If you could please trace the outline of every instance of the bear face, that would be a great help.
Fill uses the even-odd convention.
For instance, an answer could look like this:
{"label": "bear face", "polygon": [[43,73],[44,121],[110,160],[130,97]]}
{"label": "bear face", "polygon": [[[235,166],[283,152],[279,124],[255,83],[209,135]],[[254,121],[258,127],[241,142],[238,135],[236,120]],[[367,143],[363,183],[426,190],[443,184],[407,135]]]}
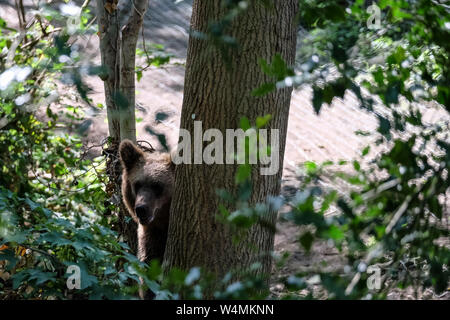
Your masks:
{"label": "bear face", "polygon": [[153,227],[165,229],[168,225],[170,206],[174,182],[174,167],[169,154],[154,152],[144,152],[138,147],[128,140],[124,140],[120,145],[119,150],[120,159],[123,168],[122,181],[122,191],[124,203],[135,222],[144,227]]}
{"label": "bear face", "polygon": [[[137,233],[138,239],[138,250],[137,255],[140,260],[147,263],[154,259],[158,259],[162,263],[167,239],[171,202],[174,184],[174,166],[169,154],[154,152],[144,152],[138,147],[128,140],[124,140],[120,145],[119,150],[120,160],[123,168],[122,179],[122,194],[124,203],[132,218],[138,225]],[[138,293],[142,299],[153,299],[154,293],[150,290],[145,290],[141,287]],[[141,285],[143,281],[141,278]]]}

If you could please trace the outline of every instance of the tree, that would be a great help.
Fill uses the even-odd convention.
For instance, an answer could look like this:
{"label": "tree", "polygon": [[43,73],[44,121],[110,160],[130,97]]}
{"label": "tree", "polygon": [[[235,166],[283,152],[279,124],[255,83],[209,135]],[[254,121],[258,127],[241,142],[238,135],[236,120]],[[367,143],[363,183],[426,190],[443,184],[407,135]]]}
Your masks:
{"label": "tree", "polygon": [[[117,6],[117,0],[97,0],[97,13],[99,29],[100,47],[102,63],[102,70],[101,77],[104,83],[109,131],[109,150],[108,173],[111,183],[112,192],[117,195],[120,200],[120,180],[121,170],[118,158],[118,147],[121,140],[126,139],[136,142],[135,109],[135,61],[137,41],[142,25],[148,2],[147,0],[133,0],[131,11],[125,24],[121,27],[120,21],[121,13]],[[126,207],[120,201],[119,216],[120,231],[127,239],[134,253],[137,247],[136,232],[137,227],[133,221],[126,222]]]}
{"label": "tree", "polygon": [[[251,94],[254,89],[269,81],[271,77],[263,73],[259,64],[260,59],[270,60],[279,53],[289,66],[294,64],[297,31],[295,20],[298,4],[295,0],[275,0],[272,5],[264,5],[259,1],[249,1],[246,8],[230,22],[230,8],[218,1],[194,1],[190,28],[194,31],[189,40],[184,95],[180,127],[186,129],[194,136],[194,119],[203,123],[203,130],[216,127],[224,134],[226,129],[237,128],[242,117],[250,119],[270,114],[271,118],[267,129],[280,129],[280,169],[283,161],[291,92],[290,88],[279,90],[258,98]],[[197,265],[220,277],[232,269],[246,269],[259,260],[262,264],[257,274],[269,274],[271,266],[270,252],[273,248],[274,234],[272,230],[257,226],[251,227],[240,244],[233,243],[231,228],[215,219],[220,201],[216,194],[217,189],[236,190],[235,179],[238,165],[210,164],[179,164],[176,169],[176,183],[172,203],[168,239],[164,261],[164,268],[176,267],[186,270]],[[281,169],[276,175],[259,175],[260,164],[252,168],[250,204],[264,202],[267,196],[280,194]],[[237,47],[233,49],[224,45],[214,37],[220,28],[228,26],[229,35],[236,40]],[[269,223],[275,224],[276,212],[270,212]],[[210,36],[208,42],[198,34]],[[231,39],[224,35],[219,39]],[[210,21],[220,21],[215,24]]]}
{"label": "tree", "polygon": [[120,66],[119,62],[120,56],[118,51],[119,43],[119,30],[120,24],[119,19],[119,15],[116,4],[112,5],[112,1],[104,0],[97,0],[97,15],[99,30],[100,50],[101,54],[102,72],[101,77],[104,82],[105,94],[105,99],[107,110],[109,133],[110,137],[114,143],[120,142],[120,117],[114,96],[119,91],[120,79]]}

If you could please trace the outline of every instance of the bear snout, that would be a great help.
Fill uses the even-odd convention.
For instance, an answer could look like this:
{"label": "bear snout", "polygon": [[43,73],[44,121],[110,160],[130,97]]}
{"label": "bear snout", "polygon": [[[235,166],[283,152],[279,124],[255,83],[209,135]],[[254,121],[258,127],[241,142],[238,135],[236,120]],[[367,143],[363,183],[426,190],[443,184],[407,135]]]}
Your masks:
{"label": "bear snout", "polygon": [[137,217],[141,220],[145,218],[146,214],[146,206],[144,205],[140,205],[135,208],[135,210]]}
{"label": "bear snout", "polygon": [[151,218],[153,218],[147,205],[139,205],[135,207],[135,212],[137,217],[138,217],[140,224],[144,224],[143,225],[150,223],[153,219]]}

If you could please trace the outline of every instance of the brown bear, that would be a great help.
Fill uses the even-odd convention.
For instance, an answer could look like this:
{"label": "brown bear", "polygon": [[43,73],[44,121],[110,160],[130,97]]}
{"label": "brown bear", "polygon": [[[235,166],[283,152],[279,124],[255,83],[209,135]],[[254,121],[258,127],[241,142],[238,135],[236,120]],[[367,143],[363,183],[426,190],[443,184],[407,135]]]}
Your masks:
{"label": "brown bear", "polygon": [[[129,140],[123,140],[120,145],[119,150],[120,160],[123,168],[122,179],[122,194],[125,205],[131,216],[138,225],[138,256],[139,260],[147,263],[154,259],[157,259],[162,262],[166,245],[168,230],[170,208],[174,182],[174,165],[168,153],[150,152],[145,152]],[[141,289],[140,296],[144,299],[151,299],[155,295],[150,291],[143,293]]]}

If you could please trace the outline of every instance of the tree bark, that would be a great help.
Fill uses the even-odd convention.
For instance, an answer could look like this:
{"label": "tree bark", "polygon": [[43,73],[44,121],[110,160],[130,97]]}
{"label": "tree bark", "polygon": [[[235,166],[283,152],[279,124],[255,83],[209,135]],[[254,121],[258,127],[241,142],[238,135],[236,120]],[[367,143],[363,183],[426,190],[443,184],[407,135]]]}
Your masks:
{"label": "tree bark", "polygon": [[135,70],[136,48],[139,32],[141,29],[148,3],[148,0],[134,0],[131,4],[131,13],[126,23],[122,29],[121,40],[121,72],[120,91],[124,98],[125,105],[120,108],[121,113],[120,120],[120,130],[121,140],[128,139],[135,142],[136,138],[135,102]]}
{"label": "tree bark", "polygon": [[[276,53],[280,53],[289,66],[294,64],[296,41],[296,30],[295,18],[298,8],[298,0],[273,0],[273,8],[267,8],[258,1],[249,1],[249,8],[234,20],[228,33],[238,41],[239,48],[231,53],[229,64],[224,61],[218,50],[208,45],[208,42],[191,36],[189,40],[186,69],[184,95],[180,127],[188,130],[194,138],[194,121],[202,121],[204,130],[217,127],[225,136],[225,130],[239,128],[240,118],[244,116],[251,120],[255,120],[257,116],[272,115],[272,119],[266,129],[280,129],[280,164],[278,173],[274,175],[260,175],[260,165],[252,165],[252,188],[251,203],[265,202],[268,195],[279,195],[291,94],[291,88],[282,89],[259,98],[251,96],[251,91],[267,82],[274,81],[263,73],[258,61],[262,58],[270,62]],[[274,232],[256,225],[246,234],[245,241],[238,244],[232,243],[232,233],[229,227],[215,219],[220,201],[215,192],[217,188],[236,191],[235,178],[237,165],[214,164],[209,165],[203,164],[181,164],[176,167],[175,184],[164,264],[166,270],[175,267],[186,270],[197,265],[220,277],[233,269],[245,269],[257,261],[263,263],[259,273],[269,275],[271,268],[271,257],[270,253],[273,249]],[[191,25],[192,31],[206,32],[209,22],[221,20],[225,10],[219,0],[195,0],[193,6]],[[277,212],[270,212],[269,222],[275,224]]]}
{"label": "tree bark", "polygon": [[103,70],[101,76],[102,80],[104,81],[105,99],[107,110],[108,123],[109,131],[109,135],[115,145],[120,143],[120,115],[118,107],[116,104],[116,95],[119,91],[120,83],[120,29],[119,12],[116,6],[118,1],[110,0],[97,0],[97,14],[99,33],[101,60]]}
{"label": "tree bark", "polygon": [[148,0],[135,0],[131,2],[131,12],[127,21],[121,31],[120,24],[119,10],[117,6],[117,0],[97,0],[97,13],[99,30],[100,44],[103,72],[101,76],[104,82],[105,92],[105,96],[110,136],[114,142],[119,142],[124,139],[128,139],[132,141],[136,141],[135,115],[135,58],[137,41],[147,7]]}

